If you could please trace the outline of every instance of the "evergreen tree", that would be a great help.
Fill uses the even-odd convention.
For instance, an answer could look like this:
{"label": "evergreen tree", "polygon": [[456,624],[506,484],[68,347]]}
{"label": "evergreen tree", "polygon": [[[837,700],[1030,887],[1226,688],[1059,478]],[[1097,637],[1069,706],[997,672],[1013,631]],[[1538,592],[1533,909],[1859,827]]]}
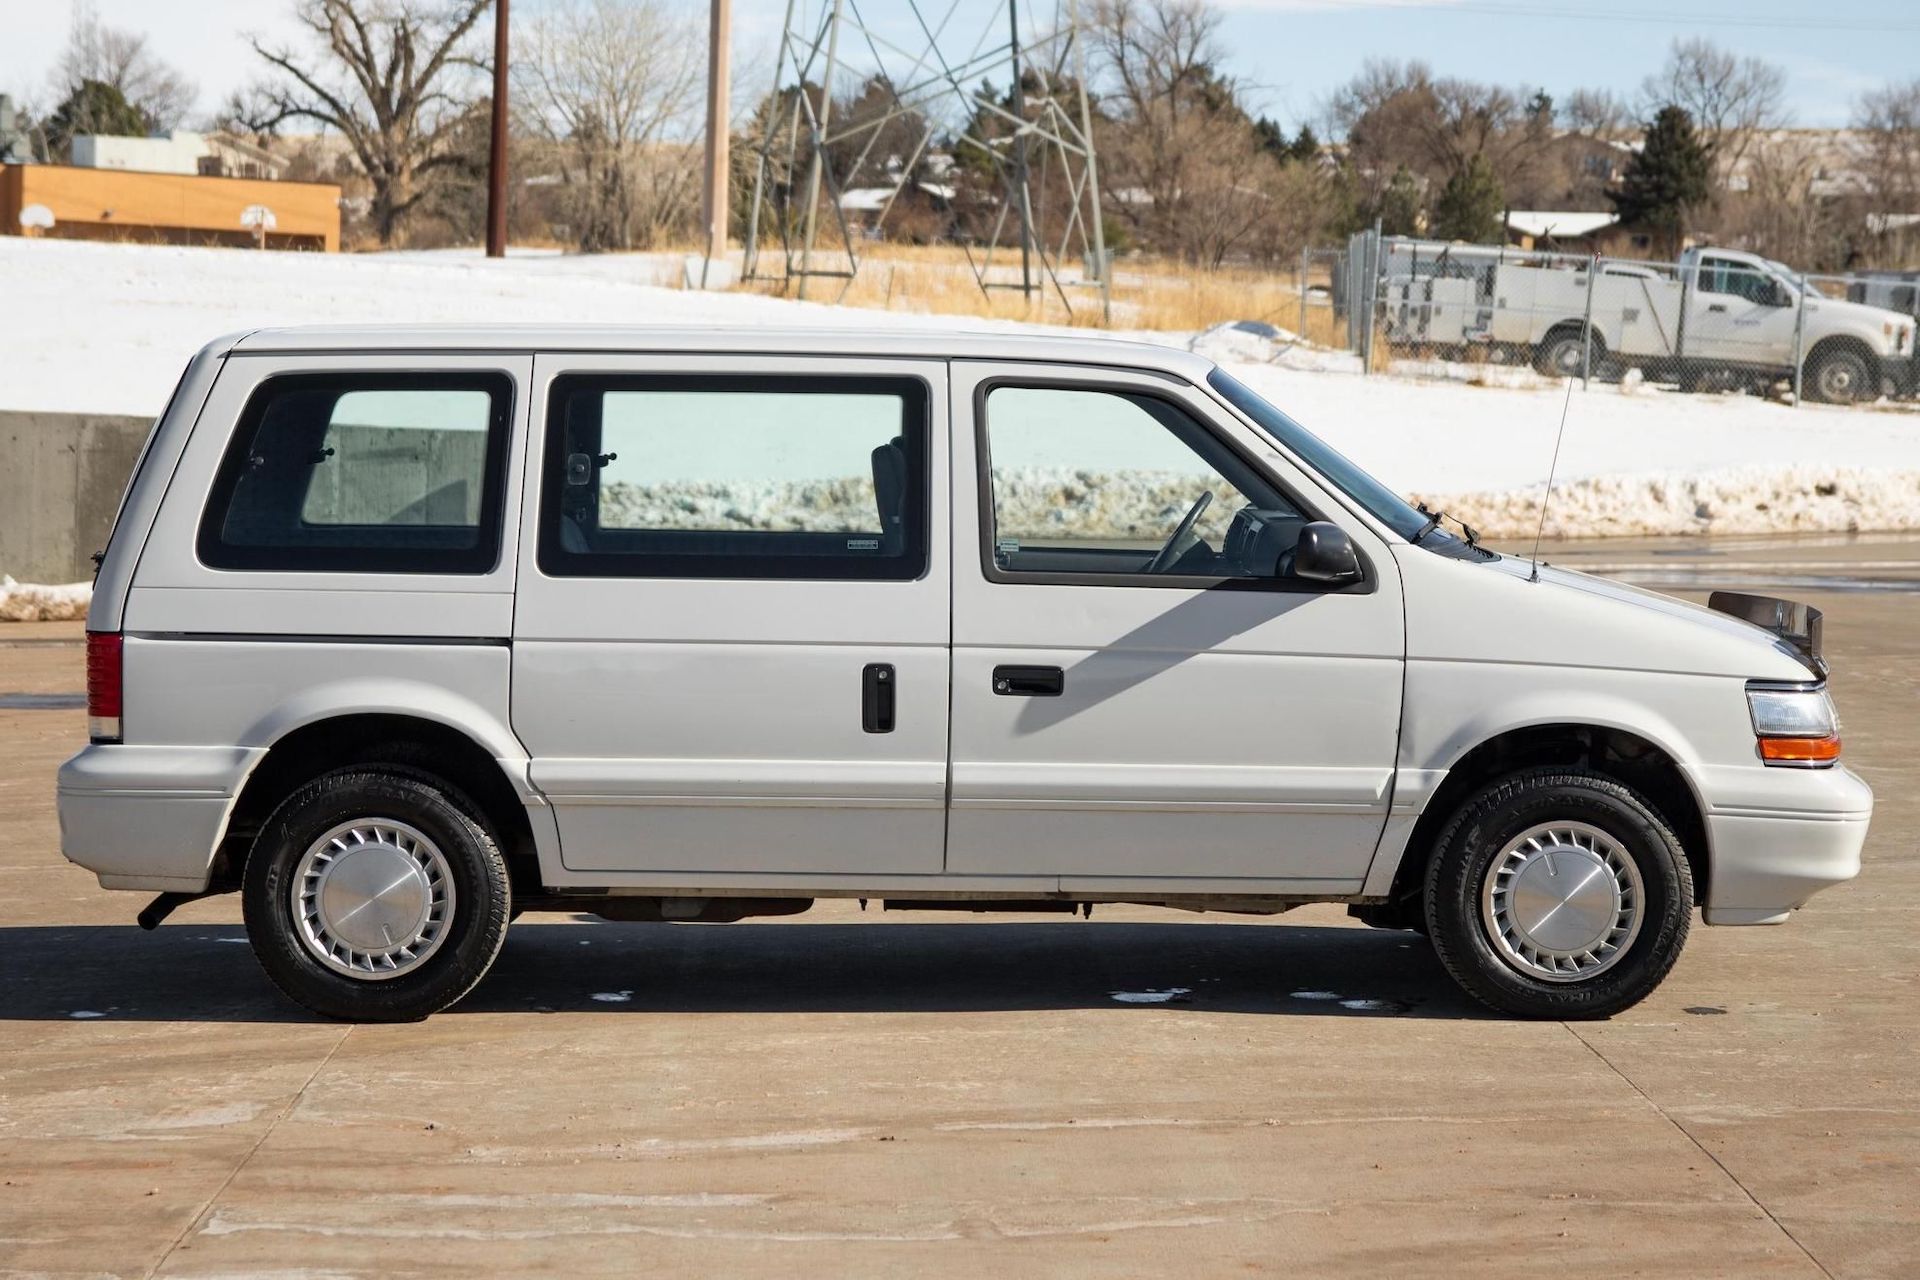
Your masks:
{"label": "evergreen tree", "polygon": [[1422,194],[1417,180],[1408,168],[1403,165],[1396,169],[1376,205],[1376,216],[1384,235],[1412,236],[1420,233],[1422,218]]}
{"label": "evergreen tree", "polygon": [[1668,254],[1677,253],[1683,241],[1691,211],[1712,199],[1710,151],[1701,139],[1688,112],[1675,104],[1662,107],[1647,129],[1642,149],[1629,162],[1619,190],[1607,193],[1622,223],[1656,232]]}
{"label": "evergreen tree", "polygon": [[69,158],[71,139],[76,135],[147,136],[151,122],[143,112],[128,102],[121,90],[110,83],[89,79],[81,82],[55,109],[46,120],[45,129],[49,152],[63,162]]}
{"label": "evergreen tree", "polygon": [[1278,121],[1262,116],[1253,123],[1255,137],[1261,149],[1278,161],[1311,161],[1319,158],[1320,142],[1310,125],[1303,124],[1297,134],[1290,139]]}
{"label": "evergreen tree", "polygon": [[1497,243],[1501,238],[1504,195],[1501,185],[1484,155],[1475,154],[1449,178],[1436,202],[1432,232],[1436,238],[1474,243]]}

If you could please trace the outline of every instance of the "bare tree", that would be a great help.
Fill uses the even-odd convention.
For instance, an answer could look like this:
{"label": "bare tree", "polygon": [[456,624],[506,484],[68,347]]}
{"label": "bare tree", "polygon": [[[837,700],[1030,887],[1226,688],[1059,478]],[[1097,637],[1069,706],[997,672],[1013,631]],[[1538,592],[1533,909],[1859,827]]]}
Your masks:
{"label": "bare tree", "polygon": [[1138,229],[1149,244],[1203,266],[1217,267],[1229,254],[1243,249],[1272,207],[1267,178],[1274,160],[1258,146],[1252,121],[1240,104],[1240,86],[1217,69],[1221,56],[1216,37],[1220,14],[1203,0],[1103,0],[1094,8],[1095,73],[1103,84],[1101,124],[1096,125],[1103,185],[1113,192],[1110,208]]}
{"label": "bare tree", "polygon": [[1567,130],[1580,136],[1611,142],[1633,127],[1633,112],[1628,103],[1612,90],[1584,88],[1572,91],[1560,108],[1560,117]]}
{"label": "bare tree", "polygon": [[1689,113],[1709,149],[1722,182],[1739,169],[1756,134],[1784,124],[1786,77],[1781,68],[1752,56],[1741,57],[1700,36],[1674,40],[1663,68],[1642,83],[1642,114],[1649,119],[1664,105],[1679,105]]}
{"label": "bare tree", "polygon": [[54,74],[54,98],[69,99],[89,81],[113,86],[144,119],[149,129],[162,132],[179,126],[192,109],[198,94],[196,85],[148,50],[146,34],[102,25],[91,3],[76,4],[71,19],[67,44],[60,56]]}
{"label": "bare tree", "polygon": [[1866,186],[1867,230],[1879,243],[1876,257],[1887,263],[1909,266],[1920,252],[1920,227],[1904,221],[1903,216],[1920,213],[1920,77],[1903,82],[1890,84],[1863,95],[1856,107],[1854,124],[1863,136],[1862,168]]}
{"label": "bare tree", "polygon": [[274,69],[277,79],[257,91],[251,104],[237,104],[237,118],[254,131],[270,132],[288,120],[307,119],[338,130],[350,145],[372,188],[371,219],[381,245],[391,245],[424,192],[421,184],[433,171],[457,163],[447,141],[466,106],[450,87],[461,70],[480,70],[484,65],[468,47],[469,37],[490,0],[301,0],[295,14],[320,46],[318,55],[252,41],[254,50]]}
{"label": "bare tree", "polygon": [[1743,168],[1744,190],[1726,196],[1722,230],[1753,251],[1794,264],[1804,269],[1831,265],[1838,239],[1835,202],[1818,198],[1815,188],[1826,154],[1820,139],[1784,131],[1755,138],[1748,151]]}
{"label": "bare tree", "polygon": [[557,0],[539,13],[518,36],[515,73],[524,114],[536,130],[558,145],[566,164],[563,176],[575,191],[573,239],[586,252],[648,246],[693,213],[697,159],[688,131],[693,122],[703,76],[703,38],[689,14],[671,8],[660,0]]}

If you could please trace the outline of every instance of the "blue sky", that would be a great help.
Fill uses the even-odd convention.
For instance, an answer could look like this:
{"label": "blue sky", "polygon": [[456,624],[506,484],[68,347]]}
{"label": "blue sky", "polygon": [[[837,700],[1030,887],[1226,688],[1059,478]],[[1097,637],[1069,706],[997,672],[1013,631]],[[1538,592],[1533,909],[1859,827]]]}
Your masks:
{"label": "blue sky", "polygon": [[[1385,0],[1220,0],[1228,69],[1251,87],[1256,107],[1292,126],[1317,116],[1328,95],[1370,56],[1425,59],[1438,73],[1546,89],[1557,96],[1584,85],[1631,93],[1660,62],[1672,39],[1701,33],[1738,52],[1755,54],[1778,64],[1788,73],[1790,101],[1801,124],[1844,125],[1861,90],[1920,72],[1920,5],[1913,0],[1854,0],[1816,5],[1803,0]],[[148,31],[155,50],[200,83],[202,108],[210,108],[257,72],[242,32],[286,33],[291,0],[95,0],[103,22]],[[43,98],[46,74],[64,41],[72,0],[0,0],[0,92]],[[770,65],[784,0],[736,0],[736,57],[743,70]],[[866,0],[860,7],[877,27],[909,43],[915,31],[902,0]],[[956,25],[980,26],[990,7],[981,0],[960,0]],[[924,12],[938,16],[951,0],[922,0]],[[536,11],[544,0],[513,0],[516,13]],[[666,0],[696,13],[706,12],[702,0]],[[1055,0],[1023,0],[1024,7],[1050,12]]]}

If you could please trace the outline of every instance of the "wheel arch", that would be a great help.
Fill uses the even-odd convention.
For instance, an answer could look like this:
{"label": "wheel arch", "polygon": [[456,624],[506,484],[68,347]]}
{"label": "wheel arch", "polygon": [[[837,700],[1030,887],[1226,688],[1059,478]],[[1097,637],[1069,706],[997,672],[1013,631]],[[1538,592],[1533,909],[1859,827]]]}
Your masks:
{"label": "wheel arch", "polygon": [[317,705],[284,708],[250,739],[268,748],[241,783],[216,851],[212,878],[219,883],[237,884],[254,840],[269,814],[296,789],[320,775],[350,766],[385,765],[446,782],[499,837],[516,895],[538,893],[541,882],[536,825],[530,808],[539,802],[528,784],[524,755],[513,738],[500,742],[503,729],[481,713],[470,719],[450,714],[450,708],[391,700],[326,700],[323,696],[304,700]]}
{"label": "wheel arch", "polygon": [[1417,815],[1396,863],[1388,892],[1388,913],[1418,909],[1427,867],[1442,829],[1461,803],[1494,780],[1528,768],[1558,766],[1585,767],[1632,788],[1652,804],[1680,840],[1693,877],[1696,904],[1705,902],[1711,875],[1711,855],[1704,803],[1690,774],[1679,764],[1682,754],[1664,734],[1610,720],[1560,718],[1515,724],[1481,736],[1451,757]]}
{"label": "wheel arch", "polygon": [[1864,362],[1868,377],[1873,380],[1870,398],[1877,398],[1881,389],[1879,384],[1880,370],[1879,356],[1867,340],[1854,333],[1841,333],[1823,337],[1809,348],[1802,359],[1802,379],[1817,372],[1823,361],[1842,351],[1846,351],[1857,356]]}

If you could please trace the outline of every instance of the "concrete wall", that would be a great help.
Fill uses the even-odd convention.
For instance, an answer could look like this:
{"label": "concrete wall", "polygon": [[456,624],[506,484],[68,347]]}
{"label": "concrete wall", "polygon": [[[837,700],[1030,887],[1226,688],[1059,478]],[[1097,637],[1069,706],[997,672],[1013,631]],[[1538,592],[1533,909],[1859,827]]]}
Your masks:
{"label": "concrete wall", "polygon": [[92,574],[91,554],[104,548],[125,485],[152,423],[149,419],[111,416],[0,411],[0,573],[28,582],[57,583],[87,580]]}
{"label": "concrete wall", "polygon": [[[89,580],[93,573],[92,554],[105,548],[122,493],[152,424],[147,418],[0,411],[0,572],[23,582],[60,583]],[[487,433],[351,426],[336,428],[329,438],[340,452],[316,478],[315,508],[337,518],[378,522],[457,522],[478,518],[479,493],[463,479],[482,475]]]}

